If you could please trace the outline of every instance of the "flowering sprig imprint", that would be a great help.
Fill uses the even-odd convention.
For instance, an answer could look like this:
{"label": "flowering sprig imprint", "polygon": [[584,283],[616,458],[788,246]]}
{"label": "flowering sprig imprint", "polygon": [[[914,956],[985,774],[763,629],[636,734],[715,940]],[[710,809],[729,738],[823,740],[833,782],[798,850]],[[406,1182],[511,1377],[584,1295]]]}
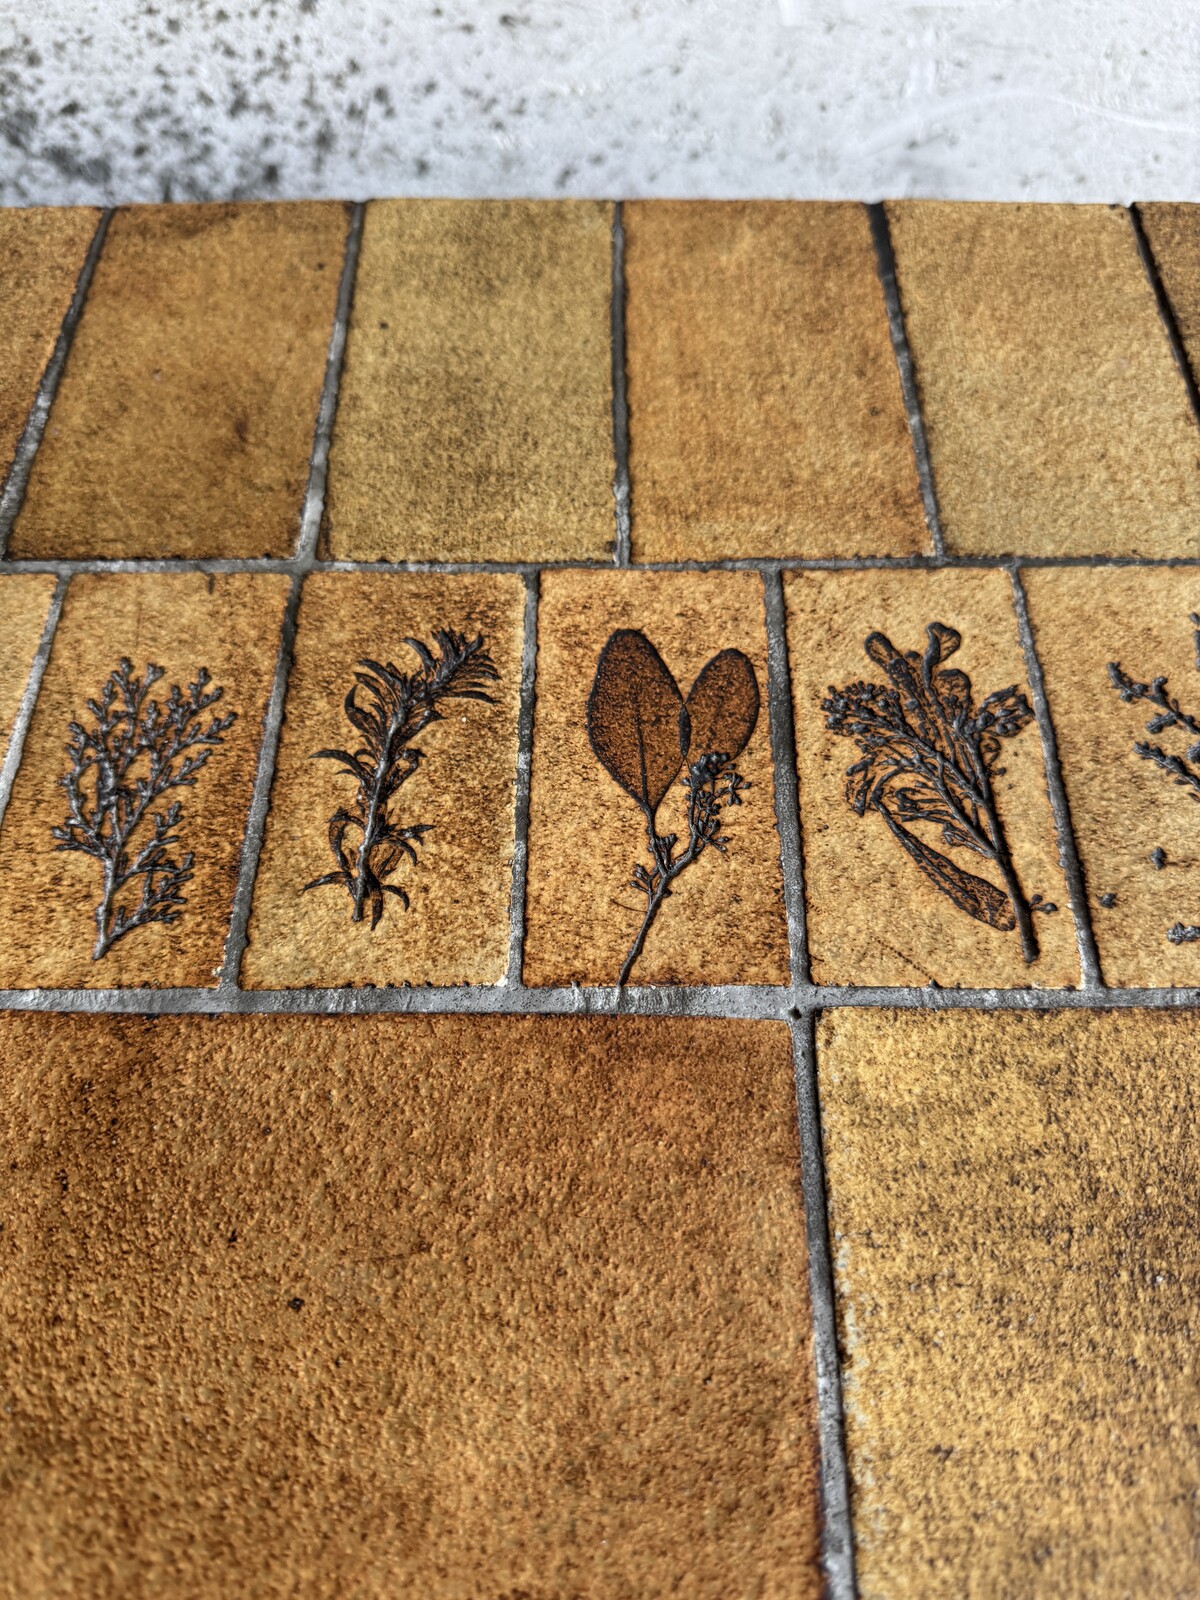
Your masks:
{"label": "flowering sprig imprint", "polygon": [[[102,893],[94,914],[97,931],[92,958],[99,961],[116,941],[137,928],[155,922],[176,923],[187,901],[182,888],[193,876],[193,853],[173,856],[183,809],[178,799],[160,811],[150,809],[170,789],[195,786],[197,776],[236,719],[235,711],[203,722],[204,714],[223,697],[221,687],[209,689],[210,675],[203,667],[185,692],[174,684],[163,703],[149,697],[165,670],[152,663],[136,678],[130,661],[123,657],[96,699],[86,701],[93,724],[69,723],[69,770],[59,781],[68,796],[68,813],[62,825],[50,829],[58,851],[88,854],[101,865]],[[117,900],[123,889],[136,882],[140,898],[132,907]]]}

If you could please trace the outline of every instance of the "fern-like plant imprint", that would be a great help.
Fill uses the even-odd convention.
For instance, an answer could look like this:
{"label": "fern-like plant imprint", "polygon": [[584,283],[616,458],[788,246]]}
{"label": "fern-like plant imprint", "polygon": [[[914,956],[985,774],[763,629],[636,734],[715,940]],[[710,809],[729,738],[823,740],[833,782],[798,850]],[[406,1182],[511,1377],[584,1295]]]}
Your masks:
{"label": "fern-like plant imprint", "polygon": [[[722,831],[722,809],[739,804],[748,784],[733,765],[751,737],[758,718],[760,696],[753,663],[738,649],[723,650],[705,665],[685,699],[656,648],[641,631],[621,629],[613,633],[602,650],[587,707],[587,732],[596,758],[636,804],[644,819],[651,865],[636,864],[630,884],[647,899],[643,921],[616,980],[619,986],[626,982],[673,882],[710,846],[723,853],[731,841]],[[684,767],[681,784],[686,792],[687,844],[676,854],[679,835],[658,833],[657,815],[664,798]]]}
{"label": "fern-like plant imprint", "polygon": [[[141,677],[135,676],[130,659],[122,658],[96,698],[85,702],[91,725],[73,721],[68,725],[68,772],[58,780],[67,794],[68,810],[62,825],[50,829],[58,852],[80,852],[98,861],[102,894],[93,914],[97,931],[92,956],[99,961],[115,942],[136,929],[155,922],[174,925],[186,904],[183,887],[193,876],[194,854],[174,855],[183,811],[177,799],[161,810],[151,809],[167,791],[191,786],[236,719],[236,711],[204,721],[205,714],[224,696],[221,687],[209,688],[210,674],[202,667],[186,691],[174,684],[162,703],[149,696],[165,670],[150,662]],[[132,884],[138,887],[137,904],[121,902],[122,891]]]}
{"label": "fern-like plant imprint", "polygon": [[[1038,895],[1026,900],[996,805],[995,782],[1006,770],[998,764],[1003,741],[1017,735],[1034,717],[1026,697],[1013,686],[991,693],[976,706],[968,674],[943,663],[961,647],[960,633],[937,621],[928,626],[925,652],[899,650],[879,631],[867,636],[864,647],[868,658],[888,675],[887,685],[858,681],[830,691],[821,704],[830,730],[855,740],[863,758],[846,770],[846,799],[859,817],[876,812],[918,868],[961,911],[999,932],[1018,931],[1025,963],[1032,963],[1040,954],[1032,914],[1058,909]],[[913,830],[921,825],[936,828],[945,847],[970,852],[997,867],[1000,885],[965,869]]]}
{"label": "fern-like plant imprint", "polygon": [[351,921],[362,922],[366,905],[370,907],[372,930],[382,918],[385,895],[394,895],[407,910],[411,902],[404,888],[386,881],[406,857],[417,864],[416,848],[433,824],[403,824],[393,818],[390,809],[399,790],[417,770],[426,753],[412,742],[433,722],[443,719],[437,705],[444,699],[468,699],[495,703],[482,686],[500,677],[480,634],[471,639],[451,629],[435,630],[433,649],[413,637],[404,640],[421,663],[416,671],[406,674],[394,665],[363,657],[344,702],[345,716],[364,741],[356,750],[328,748],[313,753],[312,759],[332,759],[357,786],[352,806],[336,808],[328,822],[328,842],[337,867],[305,884],[302,892],[324,886],[342,885],[352,901]]}

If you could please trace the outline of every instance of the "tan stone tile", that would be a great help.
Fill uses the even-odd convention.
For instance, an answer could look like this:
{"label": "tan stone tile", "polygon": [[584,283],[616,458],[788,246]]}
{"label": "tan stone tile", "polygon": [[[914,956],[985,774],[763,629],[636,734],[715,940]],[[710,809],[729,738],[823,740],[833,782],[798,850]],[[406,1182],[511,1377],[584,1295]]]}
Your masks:
{"label": "tan stone tile", "polygon": [[789,1036],[780,1024],[645,1020],[271,1017],[134,1019],[9,1016],[0,1019],[3,1256],[0,1296],[10,1376],[2,1582],[78,1596],[419,1595],[434,1600],[473,1595],[701,1596],[815,1599],[821,1592],[810,1327]]}
{"label": "tan stone tile", "polygon": [[856,204],[655,201],[626,205],[627,352],[634,554],[637,559],[666,560],[793,555],[907,554],[929,549],[912,448],[865,208]]}
{"label": "tan stone tile", "polygon": [[290,554],[296,543],[348,225],[348,207],[323,203],[131,207],[118,212],[111,224],[10,543],[13,555],[48,557],[261,556]]}
{"label": "tan stone tile", "polygon": [[[1028,963],[999,861],[958,843],[947,846],[937,820],[905,820],[903,791],[914,786],[901,777],[859,816],[847,797],[850,769],[866,757],[856,737],[831,730],[821,703],[836,690],[865,682],[892,686],[885,665],[866,654],[869,636],[881,633],[900,652],[926,652],[929,626],[942,623],[961,635],[961,646],[944,668],[947,692],[960,691],[952,674],[967,673],[976,711],[989,696],[1013,686],[1026,695],[1025,670],[1007,573],[997,571],[883,571],[794,573],[785,580],[792,670],[809,946],[814,979],[829,984],[1058,987],[1078,982],[1075,930],[1060,868],[1039,732],[1033,720],[1003,740],[991,782],[996,810],[1025,902],[1038,895],[1059,908],[1054,914],[1031,914],[1037,957]],[[912,759],[912,746],[892,746],[903,759]],[[919,808],[927,814],[930,791],[924,788]],[[950,793],[963,801],[963,788],[950,784]],[[960,768],[973,759],[963,750]]]}
{"label": "tan stone tile", "polygon": [[[289,582],[285,576],[187,574],[77,575],[69,587],[0,838],[0,988],[210,985],[215,982],[223,952]],[[139,681],[151,662],[164,670],[139,719],[143,729],[150,701],[165,709],[172,686],[179,685],[185,700],[203,668],[223,698],[189,726],[207,731],[214,717],[237,716],[190,785],[173,787],[150,802],[131,835],[126,857],[130,865],[154,842],[154,819],[177,801],[182,809],[164,858],[182,868],[186,854],[194,855],[193,877],[181,886],[184,901],[172,925],[156,919],[120,934],[98,959],[93,959],[104,867],[99,856],[57,849],[51,830],[66,823],[69,800],[61,781],[74,765],[66,750],[72,721],[91,731],[98,725],[88,703],[98,700],[124,656]],[[124,774],[120,787],[130,791],[148,776],[152,757],[142,752]],[[121,887],[111,903],[131,915],[140,907],[141,881]],[[97,769],[91,756],[81,784],[85,813],[96,809]],[[128,724],[108,736],[108,759],[127,759]],[[186,754],[168,760],[165,767],[179,776]],[[107,813],[101,831],[112,836],[112,812]],[[154,878],[157,895],[165,880]]]}
{"label": "tan stone tile", "polygon": [[16,717],[27,686],[29,675],[46,621],[57,580],[53,574],[21,573],[0,576],[0,764],[4,761]]}
{"label": "tan stone tile", "polygon": [[588,202],[399,200],[371,203],[367,211],[331,457],[325,538],[333,555],[352,559],[529,560],[604,558],[614,539],[611,373],[611,205]]}
{"label": "tan stone tile", "polygon": [[1153,203],[1138,205],[1138,210],[1161,280],[1166,291],[1194,374],[1200,374],[1200,204]]}
{"label": "tan stone tile", "polygon": [[[1190,782],[1138,755],[1139,742],[1183,759],[1200,736],[1200,683],[1193,613],[1200,612],[1200,573],[1187,569],[1043,569],[1024,572],[1036,647],[1042,663],[1076,841],[1085,875],[1091,919],[1106,981],[1118,985],[1200,985],[1200,943],[1171,941],[1170,930],[1200,924],[1200,806],[1200,762],[1183,765],[1197,776]],[[1143,698],[1124,702],[1109,676],[1109,663],[1117,663],[1131,679],[1152,689],[1156,678],[1167,677],[1165,692],[1196,724],[1148,733],[1147,725],[1165,709]]]}
{"label": "tan stone tile", "polygon": [[7,475],[43,373],[52,355],[101,213],[91,207],[65,208],[0,208],[0,347],[5,355],[0,370],[0,484]]}
{"label": "tan stone tile", "polygon": [[956,553],[1195,555],[1200,499],[1200,438],[1124,209],[1113,206],[989,205],[916,201],[888,205],[900,291],[916,371],[946,545]]}
{"label": "tan stone tile", "polygon": [[[645,821],[637,805],[601,764],[588,740],[587,709],[601,651],[617,630],[638,630],[647,636],[686,696],[707,662],[724,650],[740,651],[751,661],[762,701],[755,728],[735,768],[751,785],[742,805],[719,813],[730,842],[724,854],[708,847],[675,879],[630,975],[632,983],[786,983],[790,972],[775,815],[768,712],[764,602],[760,577],[752,572],[673,573],[613,571],[544,573],[539,614],[537,690],[532,775],[524,973],[527,984],[614,984],[643,920],[647,901],[630,881],[635,866],[650,867]],[[686,796],[680,783],[672,782],[658,811],[657,828],[679,834],[676,858],[687,846]],[[660,730],[678,746],[678,714],[672,710]]]}
{"label": "tan stone tile", "polygon": [[[507,966],[525,585],[518,577],[321,573],[305,582],[265,843],[258,870],[243,982],[260,987],[373,983],[496,983]],[[365,749],[365,737],[349,724],[342,705],[362,658],[395,664],[404,675],[420,671],[420,661],[403,640],[413,635],[435,651],[434,632],[440,628],[482,642],[500,677],[478,684],[496,703],[443,698],[438,721],[414,742],[424,760],[387,806],[388,819],[397,826],[425,825],[432,830],[412,844],[418,862],[402,859],[388,882],[404,890],[412,904],[385,894],[375,928],[369,903],[356,924],[349,886],[338,883],[303,893],[304,885],[337,869],[328,833],[335,811],[357,808],[357,784],[332,761],[309,759],[318,749]],[[351,827],[342,846],[355,869],[362,830]],[[356,703],[370,708],[371,698],[360,688]],[[379,758],[368,757],[372,774]]]}
{"label": "tan stone tile", "polygon": [[1194,1327],[1199,1280],[1194,1200],[1199,1181],[1194,1015],[1165,1013],[929,1014],[842,1011],[823,1017],[818,1039],[822,1121],[838,1299],[858,1579],[863,1600],[956,1600],[965,1595],[1091,1600],[1186,1593],[1194,1570],[1200,1405]]}

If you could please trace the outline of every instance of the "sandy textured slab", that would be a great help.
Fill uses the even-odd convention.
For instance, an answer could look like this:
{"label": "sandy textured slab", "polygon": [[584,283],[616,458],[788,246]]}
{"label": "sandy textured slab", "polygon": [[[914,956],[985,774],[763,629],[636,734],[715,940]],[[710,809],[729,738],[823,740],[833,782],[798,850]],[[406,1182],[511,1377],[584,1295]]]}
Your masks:
{"label": "sandy textured slab", "polygon": [[865,208],[857,205],[740,202],[637,202],[624,207],[633,550],[637,559],[668,560],[761,556],[904,554],[929,550],[911,442]]}
{"label": "sandy textured slab", "polygon": [[[730,842],[724,855],[710,848],[679,876],[660,911],[629,980],[635,983],[786,983],[789,971],[766,701],[766,640],[762,583],[756,573],[637,573],[608,571],[544,573],[539,617],[537,690],[532,777],[524,976],[527,984],[614,984],[644,916],[646,899],[629,881],[636,863],[649,864],[645,824],[634,802],[602,766],[589,743],[585,712],[601,650],[616,629],[644,631],[686,695],[706,662],[725,649],[741,650],[752,661],[762,700],[756,728],[736,767],[751,785],[740,807],[721,810]],[[658,813],[659,831],[677,830],[682,851],[687,839],[686,792],[674,782]]]}
{"label": "sandy textured slab", "polygon": [[[1046,789],[1042,748],[1034,722],[1004,741],[993,785],[999,817],[1024,899],[1040,895],[1059,910],[1032,916],[1039,954],[1027,965],[1017,929],[1005,931],[969,915],[920,867],[877,808],[868,805],[860,817],[846,798],[847,771],[865,757],[855,737],[830,730],[822,703],[832,690],[863,681],[888,686],[888,674],[863,648],[869,635],[879,631],[900,651],[925,652],[929,625],[940,622],[959,632],[962,644],[944,668],[968,673],[975,709],[991,694],[1014,686],[1025,693],[1025,670],[1007,573],[948,571],[934,572],[796,573],[785,579],[792,670],[809,947],[815,981],[834,984],[1005,986],[1065,986],[1078,981],[1076,942]],[[946,847],[939,823],[903,821],[900,781],[886,799],[893,818],[956,869],[1003,888],[998,864],[963,846]]]}
{"label": "sandy textured slab", "polygon": [[898,202],[888,206],[908,337],[913,354],[947,549],[961,553],[1194,555],[1200,551],[1200,436],[1124,210],[1116,207]]}
{"label": "sandy textured slab", "polygon": [[863,1600],[956,1600],[966,1595],[1092,1600],[1188,1593],[1195,1571],[1200,1385],[1194,1329],[1200,1278],[1194,1200],[1200,1176],[1194,1015],[1164,1013],[930,1014],[842,1011],[823,1017],[818,1038],[822,1120],[836,1276],[859,1585]]}
{"label": "sandy textured slab", "polygon": [[[374,574],[315,574],[305,582],[266,837],[259,865],[243,982],[262,987],[374,983],[496,983],[507,969],[517,738],[523,635],[524,584],[519,577]],[[412,903],[406,912],[398,896],[385,895],[379,924],[372,929],[369,906],[356,924],[351,892],[340,883],[301,893],[304,885],[338,867],[329,842],[329,821],[337,811],[359,806],[358,785],[329,760],[311,760],[313,752],[328,748],[364,749],[363,735],[347,721],[343,705],[362,657],[395,664],[404,675],[420,671],[420,661],[403,640],[413,635],[433,651],[439,628],[482,640],[500,678],[482,685],[495,704],[453,698],[438,701],[442,717],[413,742],[422,755],[416,772],[386,804],[387,820],[397,826],[427,825],[432,830],[413,846],[420,860],[402,862],[386,881],[404,890]],[[362,831],[353,827],[344,840],[356,867]],[[356,704],[372,705],[360,689]],[[379,756],[366,757],[373,775]]]}
{"label": "sandy textured slab", "polygon": [[592,202],[402,200],[372,203],[367,212],[331,458],[325,539],[333,556],[352,559],[521,560],[605,558],[614,539],[610,318],[612,207]]}
{"label": "sandy textured slab", "polygon": [[5,353],[0,369],[0,483],[8,472],[44,370],[51,357],[101,214],[97,208],[0,208],[0,349]]}
{"label": "sandy textured slab", "polygon": [[[142,985],[212,985],[222,959],[266,705],[277,657],[288,578],[274,575],[190,574],[77,575],[70,584],[0,838],[0,988]],[[164,708],[173,685],[186,693],[204,667],[224,695],[200,720],[201,727],[231,710],[238,716],[191,785],[172,789],[150,803],[125,852],[130,863],[153,841],[153,818],[178,800],[182,813],[166,856],[182,866],[185,853],[194,855],[192,879],[181,887],[185,902],[173,924],[154,921],[127,931],[94,961],[95,914],[102,897],[102,862],[85,853],[57,850],[50,830],[66,821],[69,798],[60,781],[73,765],[66,751],[71,721],[95,728],[88,700],[97,700],[124,655],[140,680],[150,662],[165,670],[148,697]],[[133,914],[141,900],[141,880],[134,879],[118,893],[112,905]],[[127,789],[148,773],[150,757],[142,753],[122,780]],[[84,810],[96,806],[95,767],[83,778]],[[128,748],[127,723],[107,741],[114,756]],[[166,762],[178,774],[187,755]]]}
{"label": "sandy textured slab", "polygon": [[134,207],[118,211],[110,227],[9,548],[13,555],[47,557],[255,556],[291,554],[296,540],[348,226],[346,205],[305,203]]}
{"label": "sandy textured slab", "polygon": [[1152,203],[1137,206],[1160,278],[1165,288],[1194,374],[1200,373],[1200,204]]}
{"label": "sandy textured slab", "polygon": [[[1043,668],[1077,845],[1085,873],[1090,914],[1105,979],[1115,985],[1200,985],[1200,928],[1200,891],[1200,762],[1185,759],[1200,737],[1200,659],[1192,615],[1200,611],[1200,575],[1192,569],[1041,569],[1024,573],[1037,649]],[[1118,663],[1128,678],[1152,690],[1159,677],[1168,680],[1160,692],[1193,719],[1194,726],[1177,725],[1150,732],[1147,726],[1169,708],[1145,697],[1125,700],[1110,678],[1109,663]],[[1180,772],[1167,770],[1136,752],[1137,743],[1184,763]]]}
{"label": "sandy textured slab", "polygon": [[21,573],[0,576],[0,764],[4,760],[14,724],[27,684],[34,657],[39,645],[57,580],[53,574]]}
{"label": "sandy textured slab", "polygon": [[0,1182],[0,1293],[8,1370],[0,1586],[60,1595],[429,1597],[567,1596],[815,1597],[820,1593],[814,1415],[804,1236],[789,1034],[780,1024],[561,1019],[233,1018],[96,1019],[9,1016],[0,1020],[0,1128],[8,1155]]}

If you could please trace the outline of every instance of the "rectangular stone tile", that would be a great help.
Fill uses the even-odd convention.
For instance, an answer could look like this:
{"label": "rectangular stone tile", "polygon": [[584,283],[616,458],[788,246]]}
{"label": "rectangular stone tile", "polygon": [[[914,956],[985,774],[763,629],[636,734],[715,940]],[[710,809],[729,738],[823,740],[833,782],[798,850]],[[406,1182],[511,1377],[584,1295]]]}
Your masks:
{"label": "rectangular stone tile", "polygon": [[967,204],[917,201],[889,204],[900,292],[917,377],[946,545],[956,553],[1195,555],[1200,499],[1200,436],[1124,209],[1104,206]]}
{"label": "rectangular stone tile", "polygon": [[57,581],[53,574],[21,573],[0,576],[0,765],[4,761],[15,722],[27,685],[31,668],[42,634]]}
{"label": "rectangular stone tile", "polygon": [[8,1015],[0,1020],[0,1124],[4,1145],[0,1294],[8,1367],[0,1586],[91,1597],[244,1595],[475,1596],[813,1597],[821,1594],[812,1357],[789,1033],[783,1025],[699,1021],[336,1017],[76,1018]]}
{"label": "rectangular stone tile", "polygon": [[[1090,915],[1106,982],[1117,985],[1200,985],[1200,872],[1200,762],[1186,759],[1200,737],[1200,661],[1195,614],[1200,612],[1200,573],[1187,569],[1043,569],[1024,573],[1036,646],[1043,669],[1077,847],[1084,870]],[[1124,674],[1124,688],[1113,681],[1110,662]],[[1149,727],[1165,716],[1168,725]]]}
{"label": "rectangular stone tile", "polygon": [[855,204],[654,201],[626,205],[627,352],[634,554],[639,560],[913,553],[930,549],[909,431],[865,207]]}
{"label": "rectangular stone tile", "polygon": [[818,1036],[821,1110],[835,1267],[858,1580],[862,1600],[955,1600],[968,1595],[1044,1600],[1126,1600],[1130,1596],[1185,1595],[1195,1586],[1200,1403],[1194,1326],[1200,1275],[1195,1240],[1195,1196],[1200,1178],[1194,1015],[1169,1013],[927,1014],[843,1010],[823,1017]]}
{"label": "rectangular stone tile", "polygon": [[[795,573],[785,578],[793,688],[809,948],[814,980],[837,985],[1070,986],[1079,978],[1076,940],[1047,792],[1041,740],[1029,706],[1009,577],[1000,571],[883,571]],[[935,626],[943,639],[925,684],[923,658],[936,643]]]}
{"label": "rectangular stone tile", "polygon": [[[496,983],[504,976],[508,963],[517,739],[523,636],[524,585],[519,577],[320,573],[306,580],[299,613],[296,646],[242,978],[251,987],[423,983]],[[470,698],[434,698],[439,720],[386,755],[377,740],[349,724],[343,703],[366,659],[394,666],[405,679],[430,676],[405,639],[422,641],[439,665],[449,665],[466,645],[482,638],[482,651],[466,656],[449,686],[490,694],[493,705]],[[375,829],[429,829],[398,844],[381,835],[368,856],[367,869],[389,870],[375,882],[360,872],[359,855],[372,796],[412,765],[415,769],[375,812]],[[344,763],[310,759],[317,750],[347,749],[365,763],[362,779],[347,774]],[[426,706],[418,683],[396,684],[397,705],[412,692],[417,727]],[[368,685],[356,687],[356,706],[371,713],[376,701]],[[305,885],[340,870],[344,860],[350,875],[304,893]],[[353,920],[360,877],[364,891],[359,922]],[[499,676],[471,668],[486,656]],[[459,641],[436,641],[438,630],[457,633]],[[357,818],[344,826],[331,820],[340,812]]]}
{"label": "rectangular stone tile", "polygon": [[[614,765],[636,784],[640,725],[651,801],[662,795],[656,814],[657,836],[677,835],[672,864],[690,851],[689,802],[682,779],[708,747],[736,754],[735,771],[750,787],[717,807],[723,849],[702,845],[660,901],[642,951],[628,976],[631,983],[787,983],[790,970],[775,813],[769,722],[763,589],[756,572],[609,572],[545,572],[539,613],[537,689],[532,774],[524,977],[532,985],[615,984],[642,925],[650,896],[631,879],[652,869],[644,810],[613,775]],[[708,663],[721,657],[693,704],[693,746],[684,757],[678,711]],[[589,741],[589,704],[601,654],[616,635],[606,670],[613,674],[595,700]],[[731,780],[722,776],[714,785],[726,797]],[[647,638],[652,649],[628,637],[631,632]]]}
{"label": "rectangular stone tile", "polygon": [[1194,375],[1200,375],[1200,205],[1168,203],[1139,204],[1137,210],[1149,243],[1158,273],[1168,296]]}
{"label": "rectangular stone tile", "polygon": [[345,204],[271,204],[136,206],[118,211],[110,226],[10,544],[11,554],[41,557],[285,556],[295,547],[349,221]]}
{"label": "rectangular stone tile", "polygon": [[[0,988],[213,985],[222,959],[289,583],[285,576],[184,574],[77,575],[70,584],[0,837]],[[150,666],[162,670],[158,682],[146,683]],[[74,806],[79,825],[67,827]]]}
{"label": "rectangular stone tile", "polygon": [[5,353],[0,369],[0,485],[7,475],[43,374],[51,357],[101,214],[97,208],[0,208],[0,349]]}
{"label": "rectangular stone tile", "polygon": [[605,558],[614,539],[611,349],[611,205],[588,202],[398,200],[372,203],[367,210],[330,464],[325,539],[333,556],[359,560],[543,560]]}

